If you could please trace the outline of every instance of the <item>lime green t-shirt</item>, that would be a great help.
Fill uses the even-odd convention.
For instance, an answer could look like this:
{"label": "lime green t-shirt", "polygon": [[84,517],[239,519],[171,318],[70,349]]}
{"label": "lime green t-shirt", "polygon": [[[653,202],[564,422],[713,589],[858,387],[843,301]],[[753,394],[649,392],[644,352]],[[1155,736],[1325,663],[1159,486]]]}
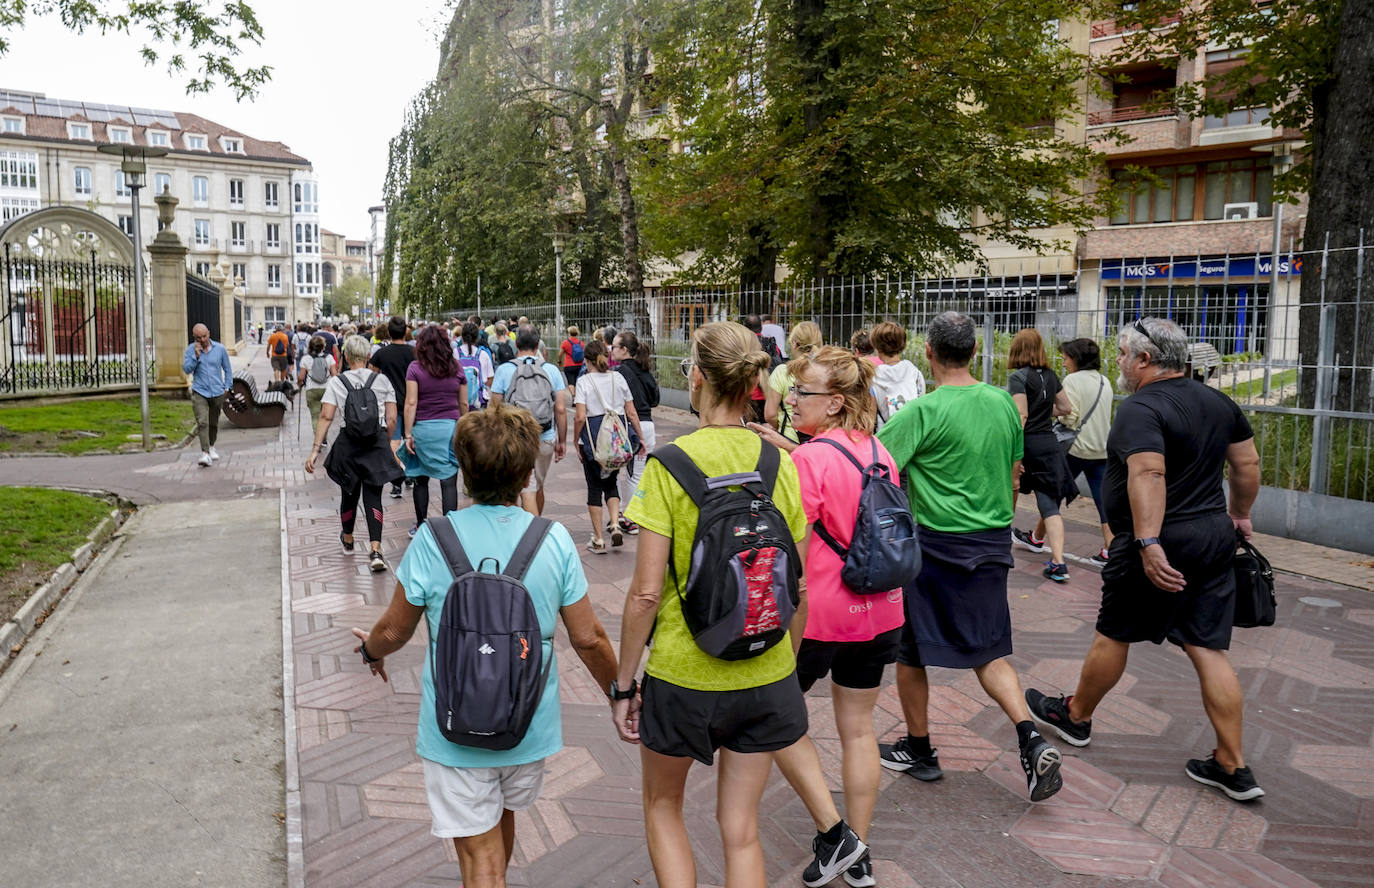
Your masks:
{"label": "lime green t-shirt", "polygon": [[779,406],[779,425],[781,429],[781,434],[796,443],[799,439],[795,427],[795,416],[791,408],[786,401],[791,387],[795,381],[787,365],[781,365],[770,373],[768,384],[769,389],[780,394],[781,400]]}
{"label": "lime green t-shirt", "polygon": [[[786,639],[757,657],[730,662],[710,656],[696,645],[686,625],[672,572],[667,570],[646,672],[653,677],[686,688],[705,691],[745,690],[778,681],[788,676],[796,668],[791,646]],[[661,462],[649,460],[625,516],[646,530],[673,538],[672,555],[680,583],[686,583],[699,510]],[[754,432],[743,427],[701,429],[674,441],[708,477],[756,470],[762,442]],[[798,543],[805,536],[807,524],[802,504],[797,470],[788,454],[782,451],[773,500]]]}
{"label": "lime green t-shirt", "polygon": [[1023,434],[1018,410],[1008,392],[981,382],[967,386],[942,385],[923,397],[907,403],[878,431],[878,437],[908,477],[908,495],[914,517],[919,525],[940,531],[963,533],[1009,527],[1014,515],[1011,468],[1023,455]]}

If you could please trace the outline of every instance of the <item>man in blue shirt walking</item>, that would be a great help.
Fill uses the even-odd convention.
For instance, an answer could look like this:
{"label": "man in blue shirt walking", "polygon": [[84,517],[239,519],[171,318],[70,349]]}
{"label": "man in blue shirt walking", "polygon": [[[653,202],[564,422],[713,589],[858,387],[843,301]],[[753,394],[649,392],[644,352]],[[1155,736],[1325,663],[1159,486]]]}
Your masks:
{"label": "man in blue shirt walking", "polygon": [[213,446],[217,438],[219,416],[224,398],[232,383],[233,373],[227,349],[220,343],[212,340],[208,328],[202,324],[196,324],[192,331],[193,341],[186,349],[183,361],[183,371],[192,375],[191,398],[202,455],[197,463],[202,467],[209,467],[220,457]]}

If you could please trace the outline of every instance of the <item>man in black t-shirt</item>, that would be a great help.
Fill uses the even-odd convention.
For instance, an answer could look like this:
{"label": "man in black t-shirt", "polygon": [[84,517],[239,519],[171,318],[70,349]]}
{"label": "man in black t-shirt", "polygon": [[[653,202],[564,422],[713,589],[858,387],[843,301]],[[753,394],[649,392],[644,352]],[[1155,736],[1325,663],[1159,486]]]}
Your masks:
{"label": "man in black t-shirt", "polygon": [[[1184,773],[1199,783],[1215,787],[1234,800],[1248,801],[1264,795],[1242,757],[1243,702],[1240,685],[1227,657],[1235,604],[1233,561],[1239,533],[1248,539],[1252,532],[1250,510],[1259,488],[1259,462],[1250,425],[1239,408],[1224,394],[1186,376],[1187,339],[1174,322],[1147,317],[1124,327],[1118,338],[1119,389],[1132,394],[1119,408],[1109,435],[1104,503],[1113,537],[1103,575],[1103,595],[1094,637],[1073,696],[1051,698],[1032,688],[1025,692],[1032,713],[1074,746],[1089,744],[1092,712],[1124,673],[1130,642],[1168,640],[1182,646],[1198,674],[1205,708],[1217,736],[1212,757],[1188,761]],[[1229,505],[1222,489],[1223,467],[1229,467]]]}
{"label": "man in black t-shirt", "polygon": [[[369,359],[369,368],[378,372],[387,377],[396,391],[399,403],[403,405],[406,388],[406,373],[409,366],[414,360],[414,347],[406,341],[406,323],[404,318],[392,315],[387,324],[387,332],[390,342],[376,350]],[[403,496],[401,479],[392,483],[390,494],[392,498],[399,498]],[[398,418],[394,439],[404,439],[403,423]]]}

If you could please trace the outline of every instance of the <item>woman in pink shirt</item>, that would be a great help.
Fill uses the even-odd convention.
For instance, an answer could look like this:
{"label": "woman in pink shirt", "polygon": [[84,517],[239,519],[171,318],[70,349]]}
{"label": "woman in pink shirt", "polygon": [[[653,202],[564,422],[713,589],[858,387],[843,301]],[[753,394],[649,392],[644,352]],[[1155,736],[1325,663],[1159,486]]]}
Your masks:
{"label": "woman in pink shirt", "polygon": [[[895,662],[904,618],[903,594],[900,588],[877,594],[856,594],[841,581],[842,558],[817,534],[811,532],[806,564],[808,610],[803,641],[797,655],[797,673],[803,691],[829,673],[833,705],[842,751],[846,820],[865,842],[877,800],[881,764],[872,718],[886,664]],[[897,480],[899,472],[891,456],[871,433],[876,421],[876,404],[870,392],[876,370],[870,361],[841,347],[822,347],[787,364],[794,380],[786,399],[798,430],[814,437],[800,447],[765,425],[751,425],[764,439],[790,451],[798,471],[804,508],[810,531],[818,521],[844,546],[851,540],[862,488],[862,476],[849,459],[828,441],[835,441],[865,467],[876,460]],[[774,755],[780,769],[819,823],[832,801],[820,772],[818,752],[808,736]],[[875,885],[867,852],[846,873],[847,885]]]}

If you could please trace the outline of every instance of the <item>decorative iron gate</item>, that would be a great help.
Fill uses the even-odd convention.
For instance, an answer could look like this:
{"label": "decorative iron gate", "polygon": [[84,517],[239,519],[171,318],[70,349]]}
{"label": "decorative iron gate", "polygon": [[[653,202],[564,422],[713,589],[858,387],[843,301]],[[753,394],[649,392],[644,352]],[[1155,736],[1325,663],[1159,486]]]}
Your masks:
{"label": "decorative iron gate", "polygon": [[220,296],[219,289],[207,280],[188,273],[186,279],[187,341],[192,339],[191,329],[198,324],[204,324],[209,331],[212,340],[222,343],[219,304]]}
{"label": "decorative iron gate", "polygon": [[[135,289],[131,250],[127,238],[104,219],[72,208],[56,208],[19,217],[0,230],[0,264],[0,393],[42,392],[130,384],[138,381],[135,323]],[[112,242],[106,229],[113,230],[124,243]],[[72,213],[93,217],[93,222]]]}

